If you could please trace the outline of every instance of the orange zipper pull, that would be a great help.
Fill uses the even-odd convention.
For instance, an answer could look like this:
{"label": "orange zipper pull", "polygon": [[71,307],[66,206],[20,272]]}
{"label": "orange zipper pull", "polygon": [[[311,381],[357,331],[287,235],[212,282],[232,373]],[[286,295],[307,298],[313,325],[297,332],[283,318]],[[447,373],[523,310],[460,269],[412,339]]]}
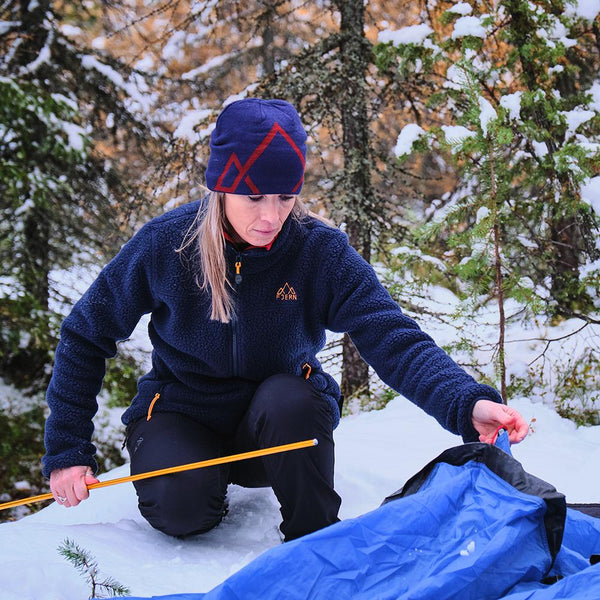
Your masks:
{"label": "orange zipper pull", "polygon": [[309,363],[305,362],[302,366],[302,374],[305,380],[308,380],[311,374],[312,370],[312,368]]}
{"label": "orange zipper pull", "polygon": [[152,411],[154,406],[157,401],[160,397],[161,393],[157,392],[154,397],[149,406],[148,412],[147,415],[147,421],[151,421]]}
{"label": "orange zipper pull", "polygon": [[235,265],[235,283],[237,284],[241,283],[242,279],[241,272],[241,264],[242,266],[241,260],[236,260]]}

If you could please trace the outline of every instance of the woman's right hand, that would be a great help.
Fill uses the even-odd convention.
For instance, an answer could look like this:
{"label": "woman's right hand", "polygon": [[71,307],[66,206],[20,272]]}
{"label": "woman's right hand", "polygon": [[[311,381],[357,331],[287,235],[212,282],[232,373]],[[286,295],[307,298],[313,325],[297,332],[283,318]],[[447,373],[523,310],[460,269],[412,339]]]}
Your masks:
{"label": "woman's right hand", "polygon": [[50,477],[50,489],[56,501],[66,507],[77,506],[82,500],[89,498],[89,491],[87,486],[99,481],[94,475],[92,469],[88,466],[75,466],[63,469],[57,469],[51,472]]}

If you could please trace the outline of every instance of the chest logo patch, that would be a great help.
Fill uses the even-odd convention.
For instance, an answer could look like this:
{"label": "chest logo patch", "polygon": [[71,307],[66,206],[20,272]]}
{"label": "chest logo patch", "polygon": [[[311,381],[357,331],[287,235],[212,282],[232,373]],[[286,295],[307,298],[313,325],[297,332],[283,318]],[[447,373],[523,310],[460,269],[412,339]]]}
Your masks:
{"label": "chest logo patch", "polygon": [[286,282],[277,292],[276,297],[277,300],[286,301],[297,301],[297,295],[295,289]]}

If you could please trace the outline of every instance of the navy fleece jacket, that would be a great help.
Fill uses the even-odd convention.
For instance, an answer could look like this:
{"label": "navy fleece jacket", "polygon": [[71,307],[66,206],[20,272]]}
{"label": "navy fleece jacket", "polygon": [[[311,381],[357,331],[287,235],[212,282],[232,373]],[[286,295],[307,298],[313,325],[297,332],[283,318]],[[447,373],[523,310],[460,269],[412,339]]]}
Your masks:
{"label": "navy fleece jacket", "polygon": [[97,410],[96,398],[105,372],[105,359],[116,355],[116,342],[128,338],[144,313],[151,313],[149,335],[153,346],[151,371],[138,380],[138,393],[122,417],[125,424],[145,416],[156,393],[161,393],[152,411],[174,411],[191,416],[222,435],[232,435],[259,383],[277,372],[301,375],[305,362],[312,366],[309,380],[329,407],[333,427],[338,424],[340,390],[332,377],[324,372],[315,356],[325,344],[325,330],[349,333],[360,353],[386,383],[436,418],[442,426],[471,442],[479,437],[471,422],[472,406],[480,398],[502,401],[494,388],[478,384],[399,308],[379,282],[371,266],[349,245],[345,233],[308,217],[303,223],[289,217],[270,250],[252,249],[240,252],[227,242],[226,251],[230,280],[234,281],[234,264],[241,261],[241,281],[235,285],[236,318],[226,325],[209,319],[211,297],[195,284],[201,268],[197,257],[176,253],[200,206],[196,201],[159,216],[145,225],[104,269],[63,322],[47,399],[50,411],[45,433],[46,453],[42,461],[46,477],[55,469],[78,465],[95,466],[92,420]]}

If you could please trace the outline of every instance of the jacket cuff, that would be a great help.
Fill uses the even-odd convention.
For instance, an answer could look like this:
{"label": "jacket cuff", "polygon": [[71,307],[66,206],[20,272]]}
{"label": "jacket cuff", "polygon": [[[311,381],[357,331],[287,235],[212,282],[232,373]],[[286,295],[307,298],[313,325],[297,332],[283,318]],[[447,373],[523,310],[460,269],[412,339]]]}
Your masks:
{"label": "jacket cuff", "polygon": [[68,468],[75,466],[89,466],[96,475],[98,468],[97,463],[93,456],[87,455],[80,451],[74,450],[74,451],[63,453],[55,456],[45,455],[42,459],[43,466],[42,471],[43,476],[48,480],[53,470]]}

